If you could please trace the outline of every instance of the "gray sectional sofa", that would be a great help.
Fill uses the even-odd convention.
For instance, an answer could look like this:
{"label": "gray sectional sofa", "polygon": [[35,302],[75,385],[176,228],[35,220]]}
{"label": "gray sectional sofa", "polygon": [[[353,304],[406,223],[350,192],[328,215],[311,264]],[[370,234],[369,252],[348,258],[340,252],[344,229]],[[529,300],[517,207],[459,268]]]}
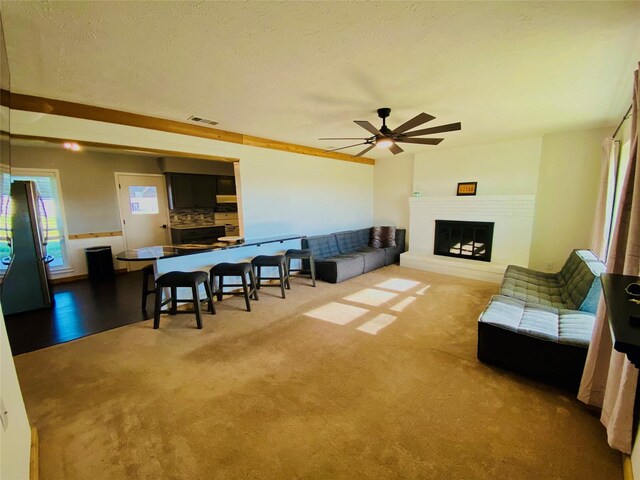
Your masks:
{"label": "gray sectional sofa", "polygon": [[405,245],[406,229],[396,229],[396,247],[380,248],[369,247],[370,235],[370,228],[339,232],[330,234],[302,238],[302,248],[311,249],[315,258],[316,274],[320,279],[332,283],[337,283],[387,265],[399,262],[401,253],[405,251]]}
{"label": "gray sectional sofa", "polygon": [[508,266],[499,293],[493,297],[479,318],[478,327],[478,358],[482,361],[500,366],[575,391],[579,385],[593,328],[597,306],[601,290],[600,274],[605,272],[606,266],[590,250],[573,250],[562,269],[556,273],[545,273],[517,266]]}

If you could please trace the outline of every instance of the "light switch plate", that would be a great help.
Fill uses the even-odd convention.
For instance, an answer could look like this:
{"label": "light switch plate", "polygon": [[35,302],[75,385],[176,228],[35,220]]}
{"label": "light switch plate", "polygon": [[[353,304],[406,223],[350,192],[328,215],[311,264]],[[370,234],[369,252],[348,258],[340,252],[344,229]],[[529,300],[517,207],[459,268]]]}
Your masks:
{"label": "light switch plate", "polygon": [[1,396],[0,398],[0,420],[2,424],[3,429],[7,431],[8,425],[8,412],[6,408],[3,400]]}

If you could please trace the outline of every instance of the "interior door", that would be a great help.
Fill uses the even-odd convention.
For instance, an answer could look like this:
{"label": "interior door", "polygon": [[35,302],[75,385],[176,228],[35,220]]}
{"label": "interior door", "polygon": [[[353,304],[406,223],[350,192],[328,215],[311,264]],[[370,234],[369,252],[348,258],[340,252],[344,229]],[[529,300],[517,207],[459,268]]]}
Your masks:
{"label": "interior door", "polygon": [[[118,192],[119,207],[122,221],[123,235],[126,249],[133,249],[158,245],[165,245],[170,242],[168,224],[168,206],[165,180],[163,175],[143,174],[130,174],[116,173],[116,180]],[[141,262],[129,262],[129,270],[139,270],[147,263]]]}

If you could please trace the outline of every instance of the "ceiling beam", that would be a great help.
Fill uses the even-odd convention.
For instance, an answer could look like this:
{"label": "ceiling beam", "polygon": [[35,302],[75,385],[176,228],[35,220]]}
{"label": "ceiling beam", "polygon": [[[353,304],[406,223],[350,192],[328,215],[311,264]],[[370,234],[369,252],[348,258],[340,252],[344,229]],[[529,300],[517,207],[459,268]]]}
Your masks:
{"label": "ceiling beam", "polygon": [[90,147],[129,152],[150,154],[164,156],[184,157],[225,162],[239,162],[239,158],[209,155],[190,152],[160,149],[147,147],[140,147],[116,144],[97,142],[67,138],[64,139],[53,137],[16,134],[10,134],[11,139],[33,141],[38,141],[50,143],[62,146],[63,143],[68,142],[76,143],[81,147]]}
{"label": "ceiling beam", "polygon": [[70,117],[149,129],[239,144],[314,156],[369,165],[375,165],[375,159],[354,156],[337,152],[328,152],[322,149],[284,142],[232,132],[171,120],[106,108],[71,102],[27,95],[11,92],[10,103],[10,109]]}

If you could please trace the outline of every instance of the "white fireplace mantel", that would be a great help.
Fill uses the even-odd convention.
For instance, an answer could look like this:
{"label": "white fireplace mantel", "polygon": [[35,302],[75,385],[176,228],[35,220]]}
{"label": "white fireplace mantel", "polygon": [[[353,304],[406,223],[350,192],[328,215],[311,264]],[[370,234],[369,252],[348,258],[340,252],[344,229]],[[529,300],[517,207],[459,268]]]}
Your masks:
{"label": "white fireplace mantel", "polygon": [[[413,197],[409,199],[410,217],[409,250],[401,255],[401,265],[424,270],[500,283],[507,264],[528,265],[534,216],[535,195],[491,195],[484,196]],[[435,220],[447,220],[495,222],[491,261],[487,262],[434,255]]]}

